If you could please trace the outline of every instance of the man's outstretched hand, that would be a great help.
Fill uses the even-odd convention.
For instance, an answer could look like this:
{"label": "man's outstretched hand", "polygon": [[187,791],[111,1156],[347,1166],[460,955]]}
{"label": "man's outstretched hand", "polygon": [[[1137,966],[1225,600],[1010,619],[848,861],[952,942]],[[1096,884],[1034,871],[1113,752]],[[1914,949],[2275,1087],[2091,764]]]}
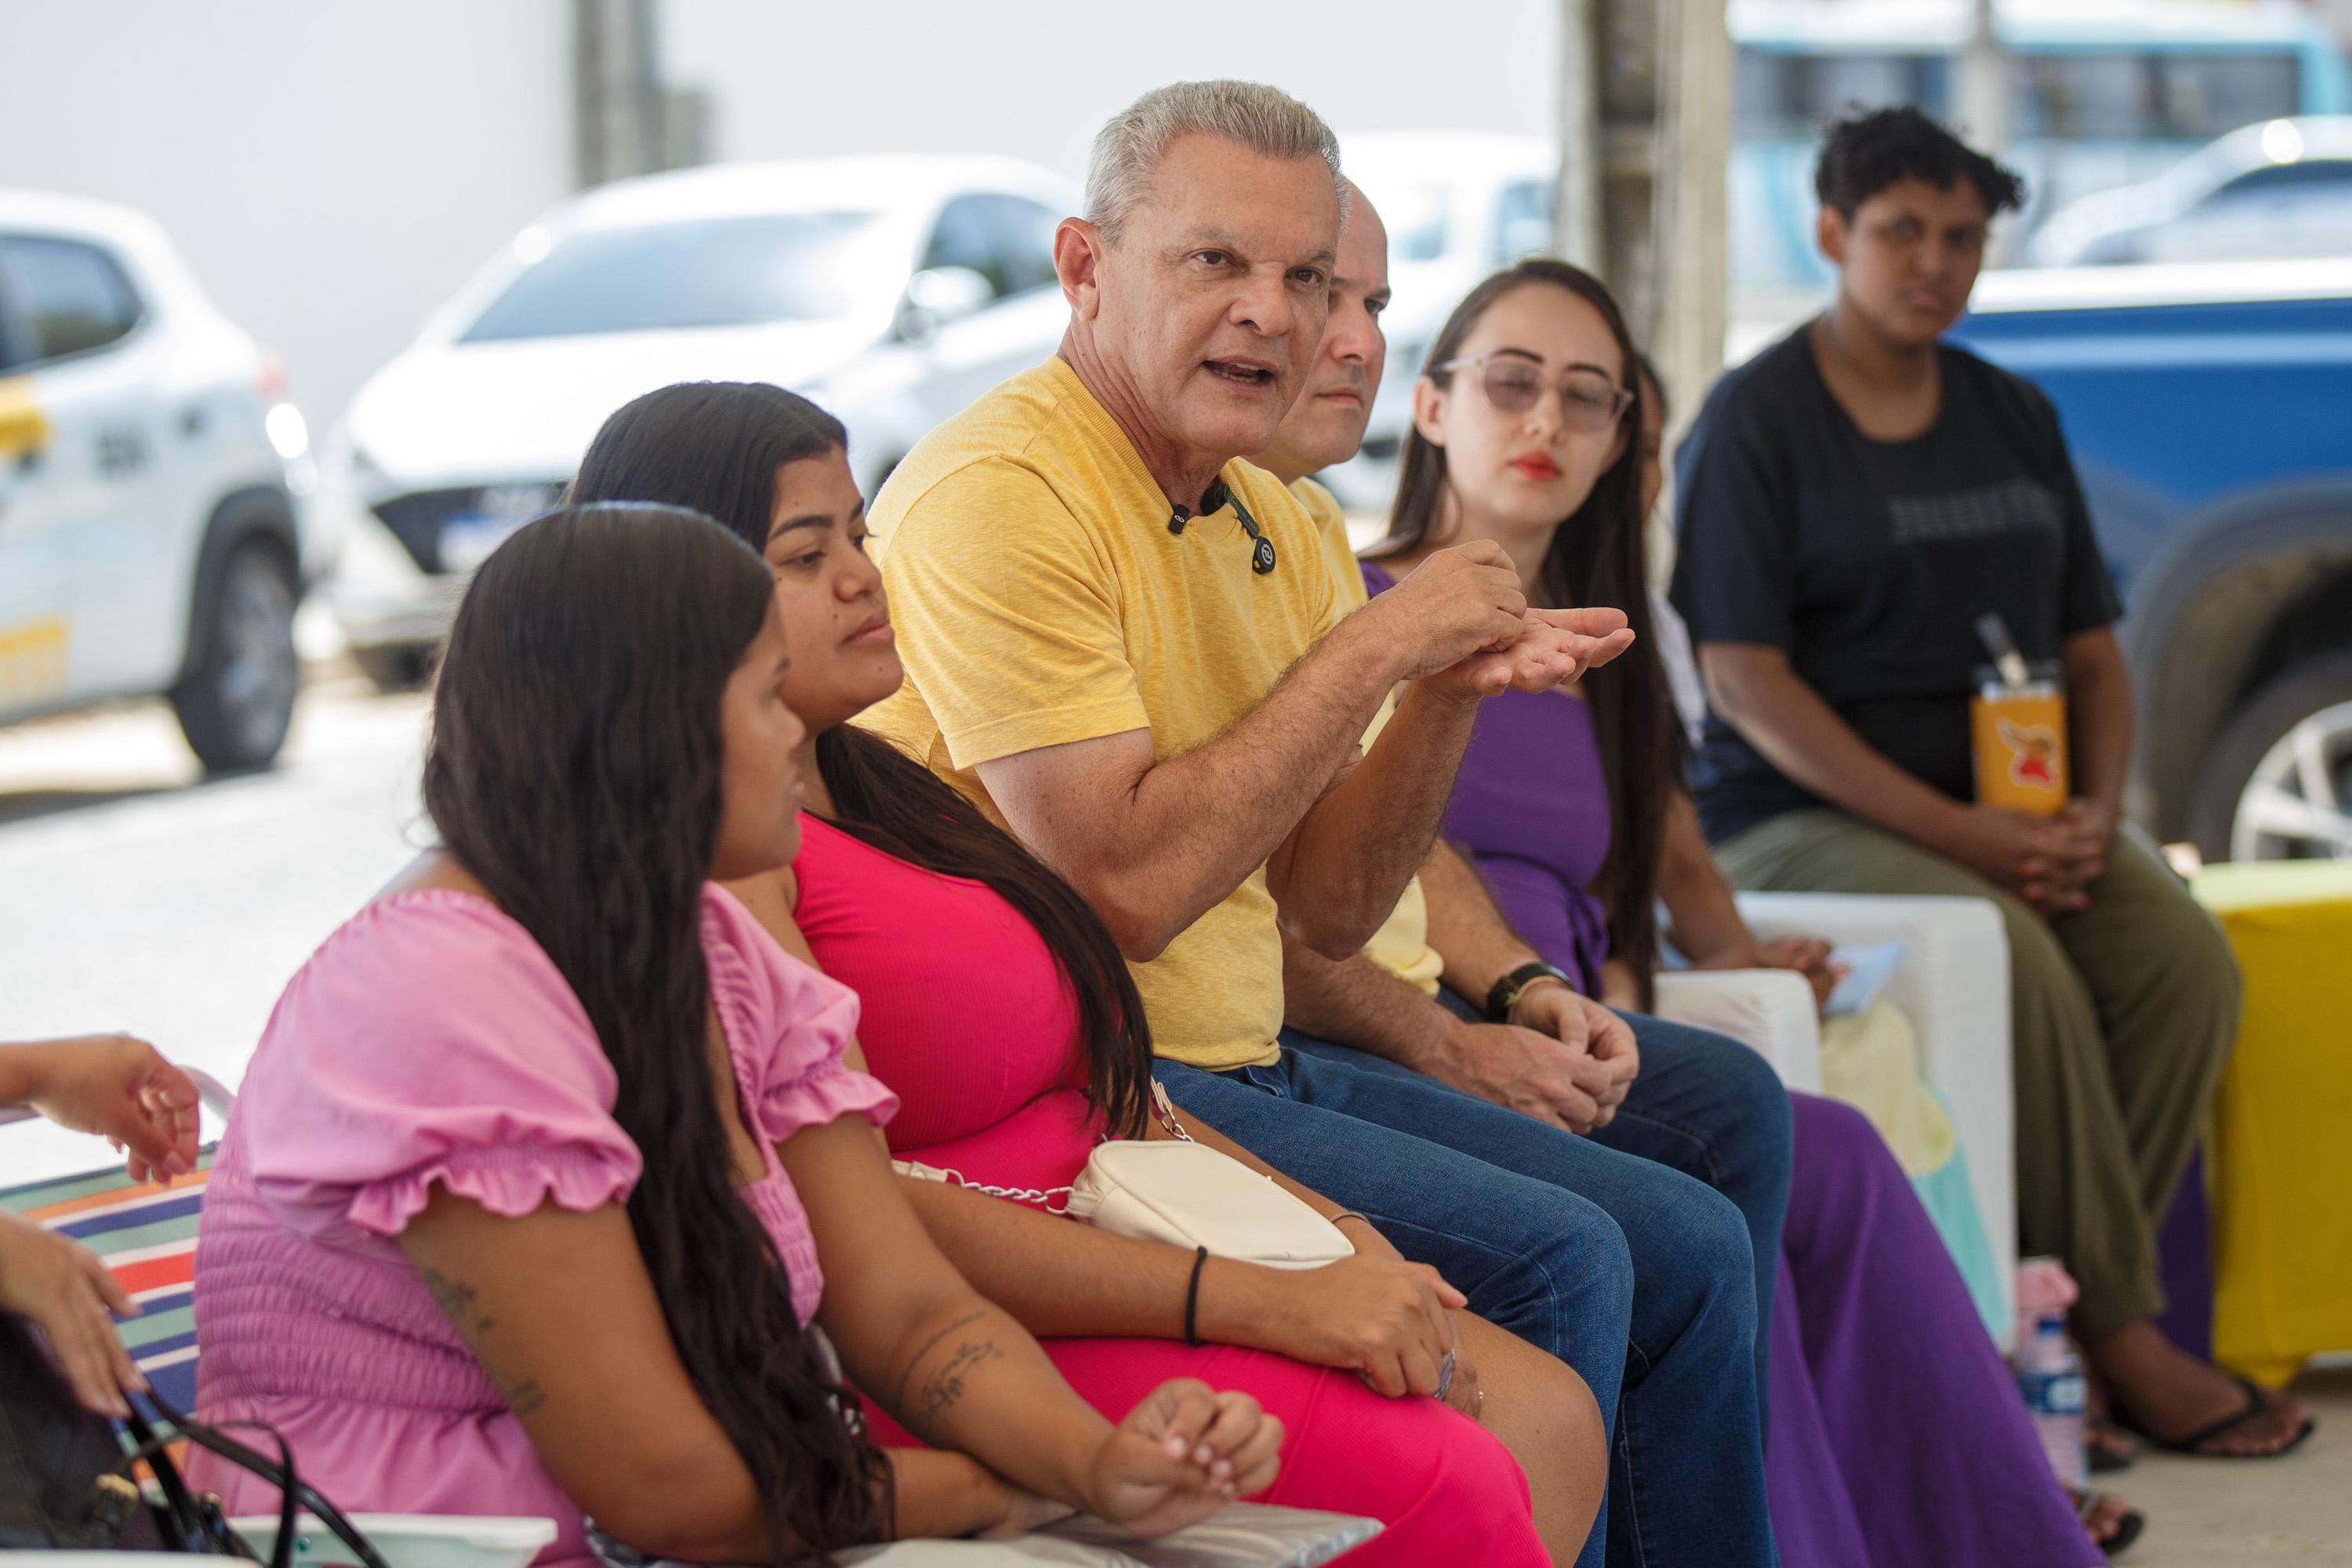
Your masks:
{"label": "man's outstretched hand", "polygon": [[1475,541],[1434,552],[1393,586],[1349,618],[1385,647],[1403,656],[1396,669],[1402,679],[1421,679],[1450,670],[1481,654],[1513,648],[1525,634],[1527,606],[1520,581],[1507,553],[1491,541]]}
{"label": "man's outstretched hand", "polygon": [[1612,661],[1632,646],[1635,637],[1623,612],[1608,606],[1557,610],[1530,607],[1523,613],[1518,635],[1507,647],[1474,653],[1442,674],[1484,698],[1512,689],[1538,693],[1572,683],[1591,669]]}

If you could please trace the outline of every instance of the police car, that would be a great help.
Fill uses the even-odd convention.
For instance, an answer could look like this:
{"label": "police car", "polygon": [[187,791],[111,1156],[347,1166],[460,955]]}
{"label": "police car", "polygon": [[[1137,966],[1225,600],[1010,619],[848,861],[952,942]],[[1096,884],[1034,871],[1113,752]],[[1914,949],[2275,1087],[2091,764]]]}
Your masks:
{"label": "police car", "polygon": [[306,538],[294,491],[305,482],[309,435],[272,359],[209,301],[161,229],[143,216],[111,205],[0,189],[0,723],[128,696],[168,695],[195,755],[214,773],[261,767],[274,758],[286,735],[299,680],[292,623],[303,584],[324,563]]}

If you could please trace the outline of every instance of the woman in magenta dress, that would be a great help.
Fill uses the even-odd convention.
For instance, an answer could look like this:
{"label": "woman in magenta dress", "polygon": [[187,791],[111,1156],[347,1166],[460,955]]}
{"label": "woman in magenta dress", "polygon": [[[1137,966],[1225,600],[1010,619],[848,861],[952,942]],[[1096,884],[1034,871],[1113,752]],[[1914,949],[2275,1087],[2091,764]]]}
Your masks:
{"label": "woman in magenta dress", "polygon": [[[1633,652],[1573,692],[1505,695],[1484,703],[1462,764],[1444,833],[1471,857],[1519,934],[1589,994],[1627,1009],[1644,1006],[1657,961],[1659,866],[1681,816],[1679,748],[1649,621],[1643,531],[1644,456],[1634,353],[1615,305],[1597,279],[1558,261],[1530,260],[1486,280],[1458,307],[1433,344],[1416,400],[1390,534],[1362,567],[1370,591],[1381,593],[1430,549],[1475,537],[1492,539],[1515,557],[1532,604],[1615,604],[1641,632]],[[1860,1112],[1816,1095],[1791,1094],[1795,1128],[1793,1182],[1771,1321],[1767,1476],[1777,1546],[1789,1568],[1917,1568],[1978,1563],[2075,1568],[2102,1559],[2046,1463],[2008,1372],[1982,1327],[1958,1273],[1896,1162]],[[2112,1504],[2090,1527],[2106,1534],[2121,1521]]]}
{"label": "woman in magenta dress", "polygon": [[[904,1202],[871,1131],[896,1106],[887,1089],[846,1061],[857,1005],[849,992],[785,953],[718,880],[767,873],[798,852],[793,757],[805,732],[777,689],[787,648],[768,570],[710,520],[667,507],[564,510],[529,524],[487,563],[458,612],[436,696],[424,798],[441,841],[323,943],[289,986],[250,1064],[210,1185],[194,1268],[202,1416],[274,1426],[310,1482],[349,1511],[548,1516],[559,1528],[542,1563],[592,1563],[583,1516],[639,1552],[692,1561],[782,1563],[885,1538],[1019,1530],[1081,1509],[1148,1534],[1178,1527],[1273,1482],[1282,1430],[1250,1397],[1181,1379],[1146,1391],[1116,1425],[1074,1394],[1028,1334],[958,1276]],[[275,1489],[197,1454],[190,1476],[236,1513],[274,1510]],[[936,1447],[880,1450],[859,1429],[848,1377]]]}
{"label": "woman in magenta dress", "polygon": [[[583,459],[575,497],[653,499],[707,510],[764,550],[793,644],[786,693],[815,735],[800,757],[807,806],[802,852],[791,873],[737,885],[745,903],[785,942],[859,994],[866,1066],[901,1098],[887,1133],[892,1152],[1008,1195],[908,1179],[908,1194],[940,1247],[978,1288],[1037,1333],[1073,1387],[1108,1408],[1162,1378],[1188,1373],[1252,1392],[1288,1429],[1283,1474],[1269,1500],[1369,1514],[1387,1527],[1360,1555],[1365,1562],[1569,1562],[1587,1538],[1605,1479],[1605,1438],[1591,1393],[1562,1363],[1458,1310],[1462,1300],[1427,1269],[1403,1262],[1360,1217],[1339,1218],[1359,1255],[1324,1268],[1285,1272],[1215,1258],[1201,1268],[1192,1346],[1183,1342],[1192,1252],[1120,1237],[1041,1212],[1045,1194],[1068,1184],[1103,1136],[1165,1136],[1149,1100],[1150,1041],[1125,962],[1084,899],[923,768],[846,721],[898,688],[901,676],[878,574],[864,554],[862,503],[846,461],[842,426],[805,400],[771,386],[699,384],[656,391],[614,415]],[[1449,1407],[1426,1394],[1449,1343],[1457,1355]],[[1189,1121],[1192,1135],[1248,1161],[1208,1128]]]}

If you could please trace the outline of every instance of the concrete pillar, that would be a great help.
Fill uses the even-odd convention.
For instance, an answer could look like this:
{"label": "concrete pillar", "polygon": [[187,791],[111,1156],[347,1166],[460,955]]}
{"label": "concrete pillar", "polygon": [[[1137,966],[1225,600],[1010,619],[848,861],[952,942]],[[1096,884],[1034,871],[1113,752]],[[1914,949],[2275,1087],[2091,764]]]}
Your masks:
{"label": "concrete pillar", "polygon": [[1727,173],[1734,110],[1732,57],[1723,0],[1657,0],[1660,16],[1659,171],[1654,191],[1652,316],[1646,346],[1673,389],[1677,427],[1687,423],[1722,364],[1729,322]]}
{"label": "concrete pillar", "polygon": [[1556,138],[1561,153],[1555,210],[1555,248],[1560,257],[1592,270],[1602,267],[1600,86],[1601,68],[1599,53],[1598,16],[1610,0],[1561,0],[1560,54],[1555,100]]}
{"label": "concrete pillar", "polygon": [[1972,145],[1998,155],[2009,144],[2011,83],[2005,50],[1995,27],[1993,0],[1974,0],[1970,35],[1959,62],[1958,89],[1958,131]]}
{"label": "concrete pillar", "polygon": [[573,51],[575,160],[579,184],[583,188],[668,166],[664,152],[666,120],[657,59],[656,0],[573,0]]}
{"label": "concrete pillar", "polygon": [[1561,153],[1556,237],[1559,255],[1599,271],[1617,295],[1635,336],[1669,382],[1678,414],[1686,417],[1720,367],[1727,322],[1727,166],[1733,110],[1731,55],[1723,0],[1562,0],[1562,44],[1557,120]]}

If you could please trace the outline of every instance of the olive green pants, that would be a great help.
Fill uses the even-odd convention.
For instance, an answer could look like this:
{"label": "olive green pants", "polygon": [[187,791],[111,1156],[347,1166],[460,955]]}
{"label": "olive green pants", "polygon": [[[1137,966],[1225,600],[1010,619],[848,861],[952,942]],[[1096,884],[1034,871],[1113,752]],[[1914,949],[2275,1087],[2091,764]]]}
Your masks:
{"label": "olive green pants", "polygon": [[2010,946],[2020,1241],[2027,1254],[2060,1257],[2083,1289],[2074,1317],[2078,1331],[2094,1336],[2154,1316],[2163,1306],[2153,1239],[2198,1139],[2237,1028],[2242,984],[2221,931],[2136,827],[2120,834],[2087,910],[2047,921],[1961,865],[1832,809],[1786,813],[1719,845],[1717,858],[1736,887],[1755,890],[1973,896],[1995,900],[2002,913]]}

